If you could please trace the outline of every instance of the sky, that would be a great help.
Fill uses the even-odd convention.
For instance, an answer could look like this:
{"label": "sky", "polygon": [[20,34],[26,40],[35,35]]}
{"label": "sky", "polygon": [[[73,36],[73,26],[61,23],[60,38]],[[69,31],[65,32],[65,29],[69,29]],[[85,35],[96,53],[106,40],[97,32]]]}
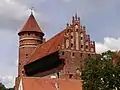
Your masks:
{"label": "sky", "polygon": [[0,0],[0,42],[1,42],[0,46],[1,50],[0,55],[1,60],[0,67],[0,82],[4,83],[6,87],[13,87],[14,83],[14,80],[17,75],[17,70],[18,50],[18,40],[19,38],[17,34],[23,26],[28,18],[30,14],[31,10],[30,12],[31,7],[34,7],[34,14],[40,26],[40,27],[45,34],[45,37],[48,39],[64,29],[66,27],[66,23],[71,23],[72,17],[76,13],[77,13],[81,20],[80,24],[86,26],[86,32],[90,34],[92,41],[93,39],[96,43],[96,52],[99,53],[103,52],[107,50],[120,50],[120,9],[119,11],[120,5],[120,0],[30,0]]}

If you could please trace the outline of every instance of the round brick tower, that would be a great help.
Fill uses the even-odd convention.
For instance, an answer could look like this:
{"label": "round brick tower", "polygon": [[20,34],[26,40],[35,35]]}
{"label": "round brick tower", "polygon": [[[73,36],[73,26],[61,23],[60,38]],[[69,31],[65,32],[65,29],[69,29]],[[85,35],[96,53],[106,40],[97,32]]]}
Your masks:
{"label": "round brick tower", "polygon": [[38,45],[43,43],[44,41],[43,37],[44,35],[44,34],[41,30],[37,22],[32,13],[31,14],[28,19],[24,26],[18,34],[19,36],[19,59],[18,72],[18,76],[23,76],[24,74],[24,65],[29,61],[29,57],[30,57],[32,53]]}

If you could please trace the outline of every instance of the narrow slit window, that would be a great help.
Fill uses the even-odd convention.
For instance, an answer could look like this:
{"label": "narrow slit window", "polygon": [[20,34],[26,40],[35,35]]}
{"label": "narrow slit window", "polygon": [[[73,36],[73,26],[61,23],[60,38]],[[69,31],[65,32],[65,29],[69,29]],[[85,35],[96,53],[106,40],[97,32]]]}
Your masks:
{"label": "narrow slit window", "polygon": [[72,59],[73,58],[75,57],[75,53],[73,51],[71,54]]}
{"label": "narrow slit window", "polygon": [[62,55],[64,55],[64,52],[62,52]]}
{"label": "narrow slit window", "polygon": [[86,49],[88,49],[88,46],[86,46]]}
{"label": "narrow slit window", "polygon": [[73,44],[71,44],[71,47],[73,47]]}
{"label": "narrow slit window", "polygon": [[70,80],[73,76],[72,74],[69,74],[69,75]]}
{"label": "narrow slit window", "polygon": [[84,56],[82,55],[84,54],[80,53],[80,57]]}
{"label": "narrow slit window", "polygon": [[75,56],[74,52],[73,51],[72,56]]}
{"label": "narrow slit window", "polygon": [[83,45],[81,45],[81,48],[83,48]]}

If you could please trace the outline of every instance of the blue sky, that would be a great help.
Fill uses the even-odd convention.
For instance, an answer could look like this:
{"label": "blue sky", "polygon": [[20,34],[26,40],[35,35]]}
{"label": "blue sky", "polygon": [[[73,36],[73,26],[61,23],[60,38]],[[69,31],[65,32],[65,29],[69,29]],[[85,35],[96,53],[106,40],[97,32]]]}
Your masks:
{"label": "blue sky", "polygon": [[120,44],[120,0],[30,0],[0,0],[0,39],[1,43],[0,46],[1,50],[0,55],[1,59],[0,68],[0,81],[4,83],[7,87],[12,87],[13,85],[13,79],[17,74],[17,70],[18,50],[18,36],[17,34],[23,26],[25,22],[30,14],[30,8],[33,7],[35,8],[34,11],[35,16],[43,32],[45,32],[46,36],[44,36],[48,39],[65,28],[66,27],[66,23],[71,23],[72,17],[76,13],[77,13],[81,20],[81,25],[85,25],[87,31],[90,35],[92,39],[96,41],[96,49],[98,53],[100,53],[107,50],[119,50],[120,48],[119,46]]}

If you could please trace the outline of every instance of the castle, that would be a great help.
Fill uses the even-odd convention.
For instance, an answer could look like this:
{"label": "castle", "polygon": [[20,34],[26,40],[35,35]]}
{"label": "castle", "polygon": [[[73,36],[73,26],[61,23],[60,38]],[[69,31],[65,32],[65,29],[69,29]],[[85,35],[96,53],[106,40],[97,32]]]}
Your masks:
{"label": "castle", "polygon": [[32,12],[27,21],[23,27],[18,34],[19,36],[19,54],[18,73],[18,77],[16,78],[15,85],[15,90],[74,90],[82,90],[82,81],[80,77],[82,68],[84,67],[84,60],[86,57],[90,57],[94,55],[96,53],[95,48],[95,42],[91,41],[90,37],[91,36],[86,33],[86,28],[80,24],[80,17],[77,16],[77,13],[76,15],[72,17],[72,23],[66,25],[66,28],[56,35],[54,36],[50,39],[46,41],[44,37],[44,33],[41,29],[36,20],[33,14]]}

